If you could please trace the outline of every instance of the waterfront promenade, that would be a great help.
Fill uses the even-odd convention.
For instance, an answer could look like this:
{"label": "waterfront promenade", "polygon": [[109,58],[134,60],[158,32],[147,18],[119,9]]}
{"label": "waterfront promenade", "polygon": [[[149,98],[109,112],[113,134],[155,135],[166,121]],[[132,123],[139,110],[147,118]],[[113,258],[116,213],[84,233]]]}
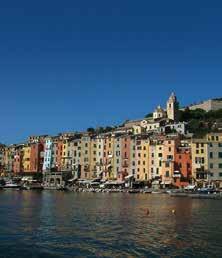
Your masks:
{"label": "waterfront promenade", "polygon": [[[220,257],[222,252],[221,242],[222,234],[219,230],[222,226],[222,219],[221,215],[222,209],[221,202],[212,200],[201,200],[186,198],[173,198],[167,195],[131,195],[123,193],[80,193],[53,191],[24,191],[8,190],[0,192],[0,216],[1,220],[0,229],[1,234],[0,245],[1,257],[98,257],[200,257]],[[149,214],[146,213],[149,208]]]}

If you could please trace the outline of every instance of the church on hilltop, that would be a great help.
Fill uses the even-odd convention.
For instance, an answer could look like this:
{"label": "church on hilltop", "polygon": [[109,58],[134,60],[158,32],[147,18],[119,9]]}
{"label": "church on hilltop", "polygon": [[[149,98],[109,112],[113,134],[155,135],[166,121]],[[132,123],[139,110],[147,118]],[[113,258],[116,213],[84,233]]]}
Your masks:
{"label": "church on hilltop", "polygon": [[157,107],[154,111],[153,114],[153,120],[168,119],[172,121],[177,121],[178,119],[179,103],[177,100],[177,98],[174,92],[170,95],[170,96],[166,104],[166,109],[161,108],[161,107],[159,104]]}

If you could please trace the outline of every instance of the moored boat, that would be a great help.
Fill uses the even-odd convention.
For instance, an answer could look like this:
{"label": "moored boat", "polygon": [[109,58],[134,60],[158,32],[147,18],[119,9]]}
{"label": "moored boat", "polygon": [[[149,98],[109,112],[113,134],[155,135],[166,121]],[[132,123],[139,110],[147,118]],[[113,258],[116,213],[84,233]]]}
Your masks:
{"label": "moored boat", "polygon": [[10,181],[6,182],[6,184],[2,187],[5,189],[18,189],[22,186],[18,184],[11,181]]}

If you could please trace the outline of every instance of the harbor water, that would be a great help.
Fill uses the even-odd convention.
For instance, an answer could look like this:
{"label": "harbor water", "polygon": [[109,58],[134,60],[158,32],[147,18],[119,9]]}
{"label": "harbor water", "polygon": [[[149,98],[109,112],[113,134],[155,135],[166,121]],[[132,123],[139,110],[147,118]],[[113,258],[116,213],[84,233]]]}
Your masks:
{"label": "harbor water", "polygon": [[203,200],[179,197],[171,197],[165,194],[90,193],[80,193],[53,191],[32,191],[0,190],[0,257],[21,257],[25,258],[38,257],[157,257],[222,257],[222,200]]}

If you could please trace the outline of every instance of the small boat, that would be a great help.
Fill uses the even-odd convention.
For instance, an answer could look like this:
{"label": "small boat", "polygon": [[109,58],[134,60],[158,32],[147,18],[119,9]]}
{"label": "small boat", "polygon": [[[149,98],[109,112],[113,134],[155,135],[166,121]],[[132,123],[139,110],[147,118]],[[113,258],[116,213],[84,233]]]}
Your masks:
{"label": "small boat", "polygon": [[139,193],[142,192],[138,189],[131,189],[127,192],[131,194]]}
{"label": "small boat", "polygon": [[6,184],[2,187],[5,189],[17,189],[21,187],[19,184],[13,182],[13,181],[10,181],[6,182]]}
{"label": "small boat", "polygon": [[153,190],[152,193],[153,194],[162,194],[162,192],[157,190]]}
{"label": "small boat", "polygon": [[43,190],[43,187],[41,183],[35,182],[31,182],[23,184],[24,185],[20,188],[23,190]]}
{"label": "small boat", "polygon": [[43,189],[46,190],[58,190],[62,191],[67,190],[67,188],[63,186],[57,185],[43,185]]}
{"label": "small boat", "polygon": [[149,189],[148,191],[147,189],[142,192],[145,194],[151,194],[152,192],[153,191]]}

